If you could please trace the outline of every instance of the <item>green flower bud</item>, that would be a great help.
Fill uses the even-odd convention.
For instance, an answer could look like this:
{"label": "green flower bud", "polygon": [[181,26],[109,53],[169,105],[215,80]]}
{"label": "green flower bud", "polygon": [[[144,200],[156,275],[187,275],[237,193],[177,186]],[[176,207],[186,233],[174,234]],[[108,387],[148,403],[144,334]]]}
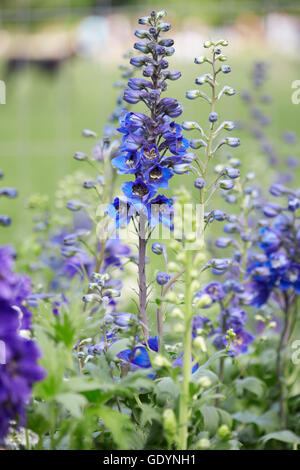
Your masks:
{"label": "green flower bud", "polygon": [[229,42],[227,40],[223,39],[219,40],[216,44],[217,46],[220,45],[224,47],[228,46]]}
{"label": "green flower bud", "polygon": [[174,333],[177,334],[183,334],[185,330],[185,328],[183,324],[181,323],[176,323],[173,328]]}
{"label": "green flower bud", "polygon": [[197,444],[197,448],[200,449],[205,449],[210,447],[210,443],[209,439],[205,438],[203,438],[199,440]]}
{"label": "green flower bud", "polygon": [[172,366],[171,365],[170,361],[165,357],[159,354],[156,354],[152,361],[153,366],[157,368],[168,367]]}
{"label": "green flower bud", "polygon": [[175,308],[170,312],[170,316],[173,318],[182,319],[184,319],[184,315],[181,309],[177,307]]}
{"label": "green flower bud", "polygon": [[206,351],[207,353],[207,348],[206,343],[203,337],[201,336],[197,336],[193,341],[193,346],[197,349],[205,353]]}
{"label": "green flower bud", "polygon": [[195,306],[198,308],[203,308],[208,307],[212,304],[212,300],[210,296],[208,294],[204,294],[199,297],[195,298]]}
{"label": "green flower bud", "polygon": [[209,40],[206,40],[203,45],[204,48],[209,48],[215,44]]}
{"label": "green flower bud", "polygon": [[167,14],[166,10],[159,10],[161,11],[157,12],[157,19],[160,19],[166,16]]}
{"label": "green flower bud", "polygon": [[168,408],[164,410],[163,415],[163,426],[166,433],[170,435],[174,435],[175,434],[177,430],[177,426],[176,417],[174,411],[170,408]]}
{"label": "green flower bud", "polygon": [[194,59],[194,63],[197,64],[203,64],[203,63],[208,61],[207,57],[203,56],[198,56]]}
{"label": "green flower bud", "polygon": [[177,295],[173,291],[169,291],[166,296],[166,301],[167,301],[171,303],[175,303],[175,304],[179,303],[179,299]]}
{"label": "green flower bud", "polygon": [[226,337],[225,337],[227,341],[231,341],[230,342],[235,338],[236,334],[232,328],[230,329],[228,329],[226,333]]}
{"label": "green flower bud", "polygon": [[230,431],[227,425],[225,424],[224,424],[220,426],[218,430],[218,434],[221,438],[225,438],[226,437],[230,434]]}
{"label": "green flower bud", "polygon": [[204,388],[209,388],[212,384],[212,383],[209,377],[207,376],[203,376],[199,378],[197,382],[198,385]]}
{"label": "green flower bud", "polygon": [[168,264],[168,268],[171,273],[175,273],[180,271],[180,267],[177,263],[173,262],[171,262]]}

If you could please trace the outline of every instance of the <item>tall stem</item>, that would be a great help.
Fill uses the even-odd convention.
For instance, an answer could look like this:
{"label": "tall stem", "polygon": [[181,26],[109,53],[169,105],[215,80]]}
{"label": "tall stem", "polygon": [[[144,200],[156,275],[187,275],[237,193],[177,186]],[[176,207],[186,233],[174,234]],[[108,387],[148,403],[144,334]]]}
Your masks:
{"label": "tall stem", "polygon": [[147,240],[145,234],[145,220],[142,213],[140,216],[139,231],[139,251],[138,264],[139,286],[139,311],[141,320],[143,324],[143,330],[146,341],[148,337],[148,326],[147,309],[146,311],[147,303],[147,293],[146,270],[146,250]]}
{"label": "tall stem", "polygon": [[192,341],[192,302],[191,279],[191,269],[192,253],[189,249],[186,253],[186,268],[185,291],[185,308],[184,331],[183,347],[184,347],[183,371],[180,398],[179,423],[179,446],[180,450],[186,450],[187,448],[188,437],[189,405],[189,388],[191,376]]}
{"label": "tall stem", "polygon": [[285,392],[285,381],[283,369],[282,350],[286,344],[287,338],[286,338],[289,325],[289,305],[288,300],[286,295],[285,304],[285,315],[283,328],[281,334],[280,339],[277,350],[277,356],[276,365],[277,375],[279,390],[279,403],[280,411],[279,411],[281,426],[283,429],[286,428],[286,423],[285,396],[284,398]]}

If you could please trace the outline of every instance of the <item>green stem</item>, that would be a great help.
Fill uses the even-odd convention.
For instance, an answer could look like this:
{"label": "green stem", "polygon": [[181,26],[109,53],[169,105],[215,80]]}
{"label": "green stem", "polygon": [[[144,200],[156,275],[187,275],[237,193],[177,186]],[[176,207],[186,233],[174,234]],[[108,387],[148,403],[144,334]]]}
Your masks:
{"label": "green stem", "polygon": [[181,387],[179,411],[179,450],[187,450],[188,434],[189,406],[189,388],[191,376],[192,341],[192,302],[191,279],[192,252],[189,249],[186,253],[186,268],[185,291],[185,311],[184,328],[185,326],[183,343],[184,349],[184,357],[182,381]]}
{"label": "green stem", "polygon": [[286,295],[285,304],[286,302],[285,309],[285,315],[283,329],[281,333],[280,339],[277,350],[277,355],[276,366],[278,383],[279,391],[279,402],[280,412],[279,410],[280,421],[282,429],[286,429],[286,417],[285,392],[285,385],[284,368],[282,356],[282,351],[287,341],[286,338],[286,334],[288,330],[289,320],[289,306],[287,297]]}

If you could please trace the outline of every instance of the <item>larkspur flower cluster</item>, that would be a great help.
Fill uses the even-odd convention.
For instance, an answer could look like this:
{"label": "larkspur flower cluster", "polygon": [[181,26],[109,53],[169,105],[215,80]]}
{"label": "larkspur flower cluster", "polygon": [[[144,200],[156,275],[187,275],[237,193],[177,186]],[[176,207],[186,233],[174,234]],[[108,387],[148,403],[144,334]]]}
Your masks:
{"label": "larkspur flower cluster", "polygon": [[299,228],[297,212],[300,207],[299,191],[294,191],[282,185],[275,184],[270,187],[270,192],[273,196],[278,197],[285,198],[286,202],[282,205],[274,202],[265,203],[262,207],[263,214],[268,217],[260,222],[262,226],[259,231],[258,240],[258,245],[262,252],[249,262],[248,269],[248,274],[251,278],[250,287],[255,294],[252,303],[253,306],[259,307],[267,302],[272,293],[278,292],[277,302],[280,301],[281,294],[288,292],[291,303],[295,294],[300,294],[300,266],[299,237]]}
{"label": "larkspur flower cluster", "polygon": [[[37,364],[41,354],[35,342],[20,335],[20,331],[31,330],[31,313],[27,306],[26,301],[31,293],[31,281],[27,276],[15,273],[13,269],[14,265],[15,252],[12,246],[0,246],[0,330],[1,352],[0,373],[0,445],[3,443],[11,425],[24,426],[26,422],[25,413],[25,407],[30,401],[33,384],[43,379],[45,375],[44,370]],[[0,193],[9,197],[15,197],[18,193],[13,189],[3,188]],[[0,216],[6,226],[9,218]]]}
{"label": "larkspur flower cluster", "polygon": [[116,220],[118,226],[129,222],[131,218],[136,212],[146,211],[150,228],[161,222],[172,228],[172,200],[163,195],[157,195],[158,189],[168,189],[170,180],[174,174],[188,159],[187,150],[190,142],[182,136],[182,127],[173,120],[182,114],[182,106],[175,98],[161,98],[161,93],[167,89],[167,80],[178,80],[181,75],[179,71],[168,70],[169,64],[167,58],[174,54],[173,39],[162,39],[160,33],[170,31],[170,24],[162,22],[166,12],[152,12],[150,16],[139,19],[140,24],[149,26],[148,30],[137,30],[135,34],[140,39],[145,39],[135,43],[134,48],[146,55],[131,58],[130,63],[134,66],[142,69],[144,78],[130,78],[124,93],[124,99],[127,103],[134,104],[142,101],[149,110],[149,116],[143,113],[129,112],[122,117],[118,131],[123,134],[122,142],[119,155],[112,160],[112,165],[117,169],[119,174],[133,174],[136,180],[123,183],[122,188],[125,197],[122,208],[122,201],[117,197],[107,210],[108,214]]}

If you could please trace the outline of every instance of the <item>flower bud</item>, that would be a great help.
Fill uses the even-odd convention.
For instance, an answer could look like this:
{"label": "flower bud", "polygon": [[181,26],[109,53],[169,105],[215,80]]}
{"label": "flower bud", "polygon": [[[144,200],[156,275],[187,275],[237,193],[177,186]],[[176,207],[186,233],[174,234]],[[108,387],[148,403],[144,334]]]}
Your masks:
{"label": "flower bud", "polygon": [[207,376],[202,376],[197,380],[197,384],[202,387],[205,388],[209,388],[212,384],[212,383],[209,377]]}
{"label": "flower bud", "polygon": [[207,348],[206,343],[203,337],[201,336],[197,336],[193,341],[193,346],[197,349],[205,353],[206,351],[207,353]]}
{"label": "flower bud", "polygon": [[171,317],[173,318],[184,319],[184,315],[181,309],[177,307],[173,309],[170,313]]}
{"label": "flower bud", "polygon": [[198,308],[206,308],[212,305],[212,301],[211,297],[207,294],[203,294],[199,297],[195,297],[194,302],[195,300],[195,307]]}
{"label": "flower bud", "polygon": [[96,183],[95,181],[88,180],[83,183],[83,188],[86,189],[91,189],[95,187]]}
{"label": "flower bud", "polygon": [[161,255],[164,251],[164,245],[160,243],[157,242],[152,244],[152,252],[157,255]]}
{"label": "flower bud", "polygon": [[82,203],[78,201],[68,201],[67,204],[66,208],[72,211],[78,211],[86,207],[86,204]]}
{"label": "flower bud", "polygon": [[202,139],[194,139],[190,141],[190,147],[194,149],[198,149],[202,147],[207,147],[207,143]]}
{"label": "flower bud", "polygon": [[194,63],[197,64],[203,64],[203,63],[208,61],[207,57],[203,56],[198,56],[194,59]]}
{"label": "flower bud", "polygon": [[138,23],[141,25],[145,25],[150,24],[150,16],[147,16],[139,18]]}
{"label": "flower bud", "polygon": [[215,244],[217,247],[222,248],[226,248],[231,245],[233,241],[232,238],[224,237],[220,237],[216,240]]}
{"label": "flower bud", "polygon": [[84,129],[82,132],[82,136],[85,137],[93,137],[93,138],[97,137],[97,133],[93,131],[88,129]]}
{"label": "flower bud", "polygon": [[184,324],[182,323],[176,323],[173,327],[173,329],[174,333],[179,335],[183,333],[184,333],[185,329]]}
{"label": "flower bud", "polygon": [[161,272],[157,274],[156,278],[156,282],[160,285],[164,285],[169,281],[170,277],[170,275],[164,272]]}
{"label": "flower bud", "polygon": [[205,449],[210,447],[210,443],[209,439],[205,438],[201,438],[198,442],[196,446],[199,449]]}
{"label": "flower bud", "polygon": [[82,301],[85,303],[97,302],[101,302],[101,300],[102,300],[100,296],[96,294],[87,294],[83,296]]}
{"label": "flower bud", "polygon": [[159,10],[161,11],[157,12],[156,17],[158,20],[166,16],[167,14],[166,10]]}
{"label": "flower bud", "polygon": [[10,188],[7,187],[0,189],[0,196],[4,196],[8,198],[16,198],[18,194],[17,190],[14,188]]}
{"label": "flower bud", "polygon": [[230,431],[227,425],[225,424],[224,424],[220,426],[218,430],[218,434],[221,438],[225,438],[225,437],[229,436],[230,432]]}
{"label": "flower bud", "polygon": [[199,97],[200,95],[201,97],[200,90],[195,89],[197,90],[191,90],[186,92],[186,98],[192,100],[193,100]]}
{"label": "flower bud", "polygon": [[9,226],[11,223],[11,218],[8,216],[4,215],[0,215],[0,226]]}
{"label": "flower bud", "polygon": [[160,23],[157,28],[158,30],[159,31],[166,32],[170,30],[171,29],[171,25],[168,23]]}
{"label": "flower bud", "polygon": [[179,71],[174,70],[170,70],[165,73],[165,78],[170,80],[173,81],[178,80],[181,76],[181,72]]}
{"label": "flower bud", "polygon": [[164,410],[163,415],[163,425],[165,432],[171,436],[175,435],[175,434],[177,430],[177,424],[176,417],[174,411],[170,408],[168,408]]}
{"label": "flower bud", "polygon": [[240,139],[238,138],[232,137],[228,137],[225,139],[225,143],[230,146],[232,147],[236,147],[240,145]]}
{"label": "flower bud", "polygon": [[209,41],[211,40],[206,40],[203,45],[204,48],[210,48],[213,44],[214,46],[213,42]]}
{"label": "flower bud", "polygon": [[90,157],[84,153],[79,151],[74,154],[74,159],[79,160],[77,161],[82,161],[87,159]]}
{"label": "flower bud", "polygon": [[218,114],[215,112],[213,112],[209,114],[209,120],[212,124],[213,123],[218,121]]}
{"label": "flower bud", "polygon": [[153,366],[157,368],[168,367],[172,366],[171,365],[171,364],[167,358],[159,354],[156,354],[152,361]]}
{"label": "flower bud", "polygon": [[224,63],[221,67],[221,71],[225,74],[226,74],[231,72],[231,67],[229,65],[225,64]]}
{"label": "flower bud", "polygon": [[167,297],[165,297],[168,302],[177,304],[178,302],[179,304],[179,299],[175,292],[171,291],[169,291],[166,296]]}
{"label": "flower bud", "polygon": [[194,187],[198,189],[203,189],[205,185],[205,180],[201,177],[197,178],[194,182]]}
{"label": "flower bud", "polygon": [[233,189],[234,185],[234,182],[231,180],[220,180],[219,183],[219,187],[224,190],[229,190]]}
{"label": "flower bud", "polygon": [[225,173],[229,178],[234,179],[238,178],[240,175],[240,171],[238,169],[234,168],[226,168],[226,172]]}

